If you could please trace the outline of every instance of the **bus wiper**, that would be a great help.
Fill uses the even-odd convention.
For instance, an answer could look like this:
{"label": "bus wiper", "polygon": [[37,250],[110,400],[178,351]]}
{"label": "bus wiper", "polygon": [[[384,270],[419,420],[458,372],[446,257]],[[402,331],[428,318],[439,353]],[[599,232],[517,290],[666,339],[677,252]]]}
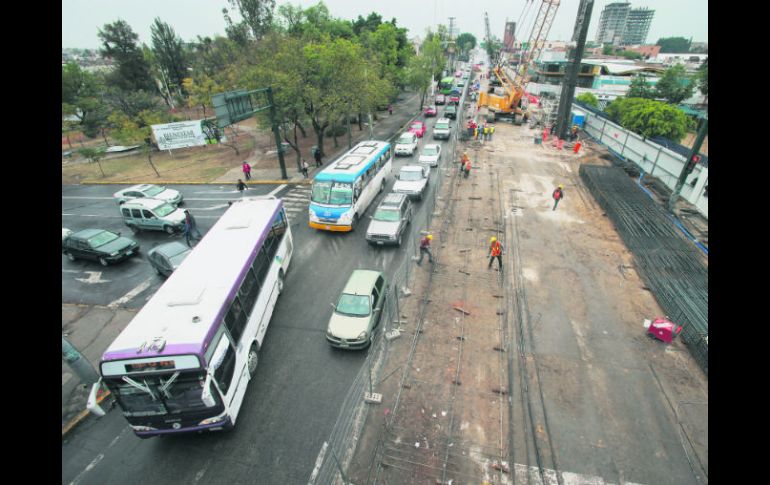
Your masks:
{"label": "bus wiper", "polygon": [[169,379],[169,380],[164,383],[162,379],[161,380],[161,384],[160,390],[167,398],[171,399],[173,397],[167,391],[167,390],[171,385],[178,377],[180,375],[180,371],[176,371]]}
{"label": "bus wiper", "polygon": [[122,376],[122,380],[123,380],[130,385],[144,392],[145,392],[151,396],[152,400],[158,400],[148,385],[145,384],[143,385],[126,376]]}

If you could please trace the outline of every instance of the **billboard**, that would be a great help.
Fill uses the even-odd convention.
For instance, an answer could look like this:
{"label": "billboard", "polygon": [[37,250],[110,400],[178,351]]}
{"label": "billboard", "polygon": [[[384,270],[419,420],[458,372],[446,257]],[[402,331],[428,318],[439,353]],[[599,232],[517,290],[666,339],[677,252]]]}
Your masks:
{"label": "billboard", "polygon": [[166,124],[152,125],[152,129],[157,143],[160,150],[169,150],[197,146],[202,146],[208,143],[208,133],[204,133],[203,120],[194,120],[189,121],[170,123]]}

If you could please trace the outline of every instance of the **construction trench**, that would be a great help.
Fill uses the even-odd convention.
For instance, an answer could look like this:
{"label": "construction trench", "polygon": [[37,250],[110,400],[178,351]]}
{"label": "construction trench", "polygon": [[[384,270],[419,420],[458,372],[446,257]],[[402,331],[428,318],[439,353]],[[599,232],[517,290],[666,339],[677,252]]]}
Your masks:
{"label": "construction trench", "polygon": [[[583,483],[669,484],[708,483],[708,380],[680,339],[668,345],[645,337],[642,321],[666,314],[636,270],[636,260],[578,175],[582,164],[609,166],[606,149],[588,141],[579,154],[533,143],[534,129],[498,122],[493,140],[460,142],[430,181],[438,185],[428,221],[413,221],[423,234],[431,232],[435,264],[409,262],[394,276],[387,321],[343,407],[328,446],[327,458],[310,483],[403,484],[554,484]],[[489,238],[495,236],[505,245],[502,273],[488,267]],[[467,150],[473,165],[469,178],[462,178],[457,160]],[[553,211],[552,190],[563,183],[566,196]],[[363,403],[364,391],[378,393],[380,403]],[[417,240],[406,249],[417,256]]]}

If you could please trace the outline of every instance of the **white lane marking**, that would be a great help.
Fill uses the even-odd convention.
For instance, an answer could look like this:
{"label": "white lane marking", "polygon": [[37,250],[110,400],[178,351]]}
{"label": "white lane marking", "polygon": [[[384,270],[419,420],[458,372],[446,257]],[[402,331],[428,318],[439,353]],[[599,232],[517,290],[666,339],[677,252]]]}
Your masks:
{"label": "white lane marking", "polygon": [[281,198],[284,200],[308,201],[309,199],[308,195],[301,196],[297,195],[293,195],[289,194]]}
{"label": "white lane marking", "polygon": [[128,302],[150,286],[154,278],[152,277],[146,280],[130,291],[122,297],[108,304],[108,308],[115,309],[121,304]]}
{"label": "white lane marking", "polygon": [[312,485],[314,484],[323,462],[328,445],[328,442],[324,442],[315,463],[315,466],[308,481],[308,485]]}
{"label": "white lane marking", "polygon": [[83,282],[89,284],[104,283],[112,281],[108,280],[101,279],[102,271],[84,271],[88,274],[88,278],[75,278],[75,280]]}
{"label": "white lane marking", "polygon": [[192,483],[197,484],[204,475],[208,468],[211,462],[210,458],[196,474]]}
{"label": "white lane marking", "polygon": [[283,189],[287,186],[286,184],[282,184],[268,194],[268,196],[273,196],[277,193]]}
{"label": "white lane marking", "polygon": [[[77,485],[80,481],[84,477],[86,473],[93,469],[104,457],[104,453],[99,453],[96,457],[91,463],[89,463],[83,471],[75,477],[75,479],[68,485]],[[124,428],[119,435],[114,438],[105,450],[106,451],[110,449],[120,438],[123,432],[129,428]]]}

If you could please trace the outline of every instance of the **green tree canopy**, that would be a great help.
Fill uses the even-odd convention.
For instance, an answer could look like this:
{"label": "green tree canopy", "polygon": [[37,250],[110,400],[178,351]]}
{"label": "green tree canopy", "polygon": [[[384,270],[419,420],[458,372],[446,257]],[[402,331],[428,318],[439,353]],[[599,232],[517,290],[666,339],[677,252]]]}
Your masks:
{"label": "green tree canopy", "polygon": [[476,48],[477,40],[473,34],[467,33],[461,33],[455,40],[456,44],[458,48],[462,54],[468,54],[471,49]]}
{"label": "green tree canopy", "polygon": [[687,132],[688,123],[686,115],[679,109],[664,102],[646,99],[621,97],[613,101],[605,110],[612,120],[618,122],[621,126],[645,137],[663,136],[676,141],[681,140]]}
{"label": "green tree canopy", "polygon": [[589,92],[584,92],[586,93],[581,94],[575,98],[578,101],[598,109],[599,104],[599,100],[596,96]]}
{"label": "green tree canopy", "polygon": [[670,103],[677,104],[693,95],[693,82],[687,74],[684,65],[678,64],[666,69],[655,87],[655,96],[667,99]]}
{"label": "green tree canopy", "polygon": [[661,47],[660,53],[685,53],[689,52],[691,41],[683,37],[667,37],[665,38],[661,38],[655,43]]}
{"label": "green tree canopy", "polygon": [[654,90],[643,75],[637,74],[632,80],[628,92],[626,93],[626,97],[633,98],[642,98],[651,99],[655,97],[655,93]]}
{"label": "green tree canopy", "polygon": [[169,91],[173,89],[181,90],[183,84],[183,80],[188,76],[187,69],[187,62],[181,38],[178,37],[170,25],[161,21],[160,18],[155,18],[151,28],[151,32],[153,51],[159,65],[163,83],[167,86]]}
{"label": "green tree canopy", "polygon": [[141,49],[137,46],[138,36],[124,20],[118,20],[110,24],[106,24],[103,29],[99,29],[98,34],[103,46],[100,51],[102,55],[114,59],[117,68],[107,77],[108,83],[128,91],[144,90],[149,91],[154,90],[155,86],[150,74],[150,68],[144,57]]}
{"label": "green tree canopy", "polygon": [[699,68],[696,76],[699,89],[703,95],[708,96],[708,58],[706,58]]}
{"label": "green tree canopy", "polygon": [[[275,7],[275,0],[227,0],[231,8],[236,8],[242,17],[244,22],[248,27],[253,38],[257,40],[261,39],[271,26],[273,19],[273,14]],[[232,25],[228,15],[225,13],[227,22]]]}

